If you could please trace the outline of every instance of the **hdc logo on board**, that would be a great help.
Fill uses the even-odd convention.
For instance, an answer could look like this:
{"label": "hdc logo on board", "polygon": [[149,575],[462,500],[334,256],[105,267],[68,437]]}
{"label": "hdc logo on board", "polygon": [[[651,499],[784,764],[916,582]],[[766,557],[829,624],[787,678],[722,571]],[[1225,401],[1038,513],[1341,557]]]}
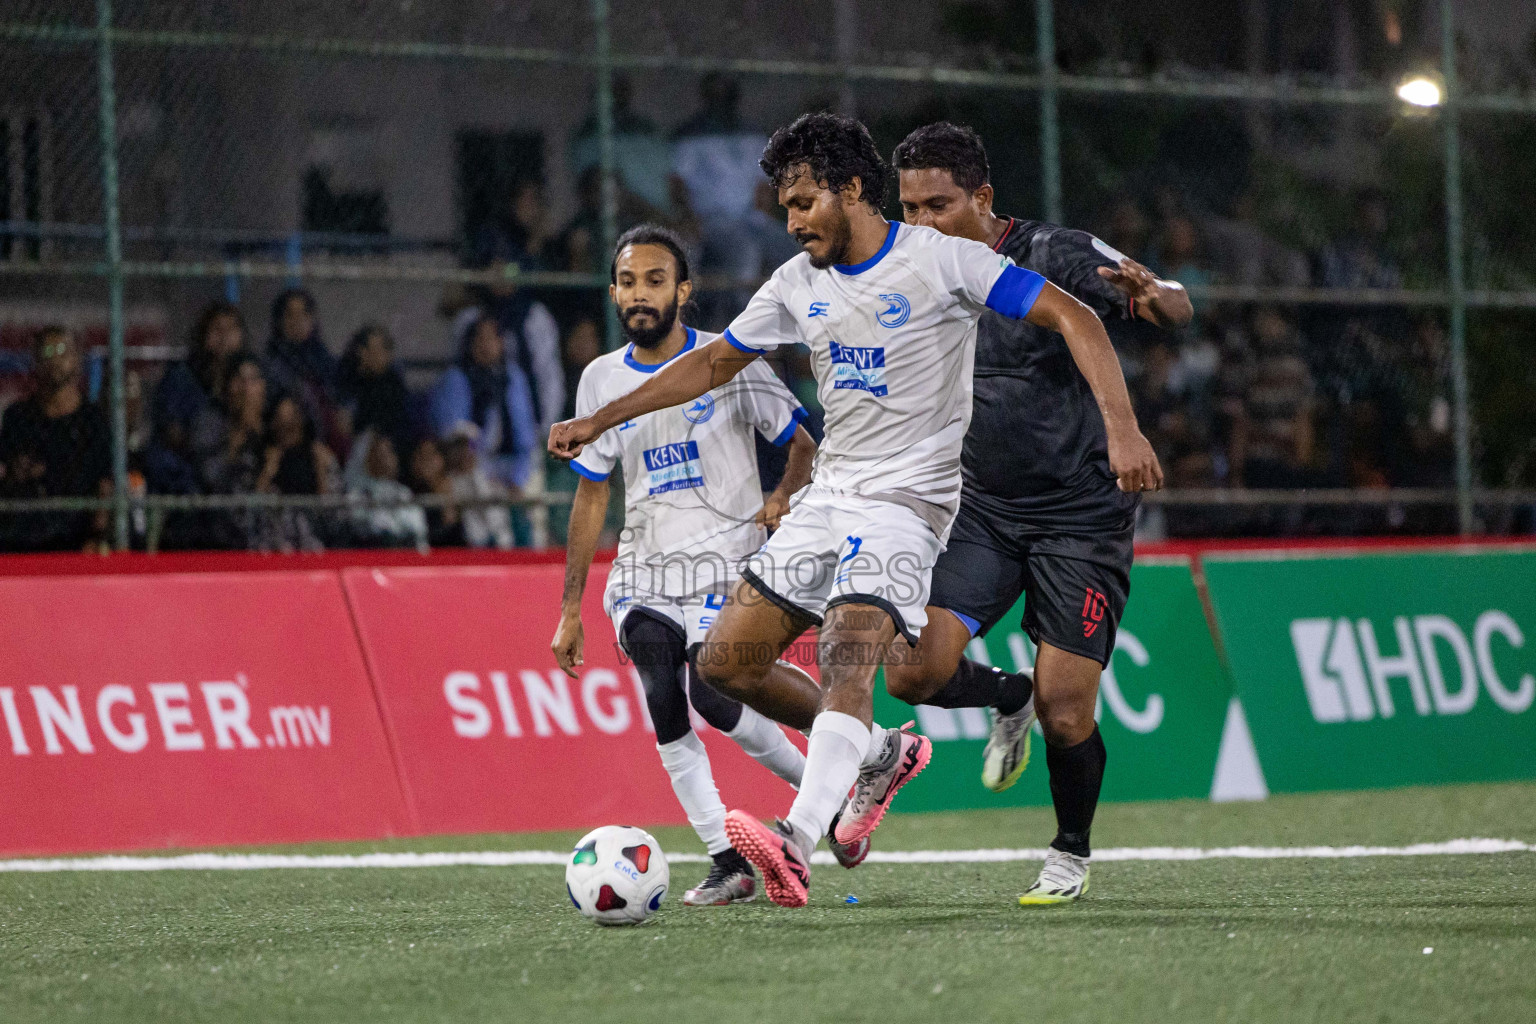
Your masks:
{"label": "hdc logo on board", "polygon": [[241,672],[232,680],[201,682],[194,686],[183,682],[159,682],[135,686],[112,684],[83,695],[79,686],[0,687],[0,708],[13,756],[48,755],[93,754],[101,749],[133,754],[148,749],[176,752],[245,749],[330,747],[332,740],[332,716],[329,706],[290,705],[270,706],[260,713],[251,705],[249,680]]}
{"label": "hdc logo on board", "polygon": [[1483,691],[1502,710],[1513,715],[1525,712],[1536,699],[1536,676],[1511,670],[1508,655],[1525,647],[1525,634],[1511,616],[1496,609],[1479,614],[1469,634],[1451,618],[1439,614],[1395,617],[1384,635],[1370,619],[1316,618],[1292,620],[1290,633],[1310,710],[1319,724],[1395,717],[1405,696],[1417,715],[1458,715],[1471,711]]}

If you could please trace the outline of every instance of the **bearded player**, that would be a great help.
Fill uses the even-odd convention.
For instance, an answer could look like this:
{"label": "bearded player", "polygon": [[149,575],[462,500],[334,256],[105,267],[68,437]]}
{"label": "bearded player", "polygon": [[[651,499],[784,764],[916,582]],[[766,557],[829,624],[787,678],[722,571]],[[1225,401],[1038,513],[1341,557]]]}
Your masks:
{"label": "bearded player", "polygon": [[[810,486],[743,574],[708,638],[717,656],[701,667],[707,682],[778,720],[804,711],[807,693],[772,671],[772,660],[809,627],[819,625],[822,690],[809,708],[815,713],[802,786],[787,816],[770,827],[739,811],[729,812],[726,828],[733,843],[761,872],[769,898],[783,906],[804,906],[808,897],[811,852],[854,787],[834,833],[844,843],[869,836],[899,787],[926,763],[932,745],[924,738],[871,726],[873,683],[877,667],[896,646],[911,650],[927,623],[926,607],[932,567],[947,538],[960,501],[960,447],[970,418],[972,362],[977,319],[988,309],[1063,333],[1098,386],[1125,388],[1101,321],[1085,305],[981,243],[886,221],[881,213],[890,175],[863,124],[831,114],[810,114],[775,132],[760,162],[788,212],[787,228],[804,250],[776,271],[719,341],[682,355],[638,390],[551,431],[550,451],[570,458],[610,428],[642,413],[687,402],[733,378],[768,350],[796,342],[808,345],[827,427]],[[1116,453],[1128,487],[1151,485],[1156,460],[1143,438],[1137,447]]]}
{"label": "bearded player", "polygon": [[[1125,452],[1144,445],[1122,383],[1085,377],[1073,341],[1044,326],[986,313],[978,322],[973,414],[962,452],[964,490],[949,545],[936,563],[919,657],[887,666],[888,691],[911,704],[994,708],[992,732],[984,752],[982,783],[995,792],[1014,784],[1028,762],[1030,726],[1039,715],[1058,829],[1038,879],[1019,901],[1026,905],[1073,901],[1089,888],[1090,833],[1107,757],[1094,717],[1100,673],[1112,655],[1118,623],[1128,597],[1134,520],[1140,497],[1115,470]],[[986,153],[979,137],[969,129],[941,122],[915,130],[894,151],[905,222],[978,242],[1049,279],[1113,325],[1134,316],[1168,329],[1188,324],[1193,310],[1185,292],[1085,232],[995,214]],[[965,659],[964,650],[1012,608],[1022,593],[1026,600],[1023,625],[1038,649],[1033,673],[1006,673]],[[1154,464],[1150,490],[1161,485],[1161,471]]]}
{"label": "bearded player", "polygon": [[[780,778],[798,788],[806,759],[775,723],[705,685],[689,685],[689,655],[720,611],[739,560],[755,551],[788,508],[790,496],[807,484],[816,445],[801,424],[805,411],[767,366],[758,362],[729,383],[686,405],[637,416],[602,435],[571,464],[581,478],[571,512],[561,621],[551,646],[559,666],[574,678],[583,658],[582,594],[609,504],[609,476],[617,464],[625,476],[625,529],[605,591],[604,603],[621,644],[641,677],[660,756],[678,799],[713,861],[706,880],[683,895],[686,906],[719,905],[755,899],[756,881],[752,866],[731,847],[724,828],[726,811],[714,783],[706,750],[690,725],[688,706]],[[583,371],[577,395],[577,411],[587,412],[635,388],[677,357],[713,340],[682,324],[678,313],[693,291],[684,246],[673,232],[643,224],[620,237],[612,264],[610,295],[618,307],[628,347],[597,358]],[[787,466],[777,489],[764,500],[760,489],[752,431],[787,449]],[[868,848],[868,841],[832,848],[844,867],[857,865]],[[790,684],[815,689],[812,679],[782,661],[772,671],[790,676]]]}

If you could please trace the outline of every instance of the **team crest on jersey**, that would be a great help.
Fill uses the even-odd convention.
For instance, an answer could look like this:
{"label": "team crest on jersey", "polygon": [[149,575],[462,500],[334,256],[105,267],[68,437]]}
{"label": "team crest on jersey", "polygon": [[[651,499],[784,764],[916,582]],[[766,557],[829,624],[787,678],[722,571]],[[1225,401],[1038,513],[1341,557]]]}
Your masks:
{"label": "team crest on jersey", "polygon": [[881,347],[853,347],[831,342],[829,348],[833,377],[833,389],[865,390],[875,397],[885,397],[888,393],[885,376],[885,349]]}
{"label": "team crest on jersey", "polygon": [[678,490],[705,486],[697,441],[690,440],[683,442],[677,442],[646,450],[642,454],[648,474],[648,494],[653,495]]}
{"label": "team crest on jersey", "polygon": [[691,405],[685,408],[683,413],[686,419],[695,424],[702,424],[711,418],[715,409],[715,401],[711,394],[706,393]]}
{"label": "team crest on jersey", "polygon": [[877,314],[877,321],[882,325],[888,328],[896,328],[906,323],[910,315],[911,309],[909,300],[903,295],[898,293],[879,294],[879,299],[887,304],[886,308]]}

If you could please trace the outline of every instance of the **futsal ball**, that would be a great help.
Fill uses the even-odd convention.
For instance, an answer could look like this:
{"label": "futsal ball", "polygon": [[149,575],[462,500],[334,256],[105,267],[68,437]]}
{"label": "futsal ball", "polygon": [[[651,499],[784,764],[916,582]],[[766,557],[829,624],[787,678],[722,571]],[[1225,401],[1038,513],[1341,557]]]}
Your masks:
{"label": "futsal ball", "polygon": [[601,925],[627,925],[643,923],[658,910],[667,892],[670,878],[669,866],[656,839],[642,829],[629,826],[603,826],[589,833],[578,841],[567,863],[566,876],[567,894],[579,913]]}

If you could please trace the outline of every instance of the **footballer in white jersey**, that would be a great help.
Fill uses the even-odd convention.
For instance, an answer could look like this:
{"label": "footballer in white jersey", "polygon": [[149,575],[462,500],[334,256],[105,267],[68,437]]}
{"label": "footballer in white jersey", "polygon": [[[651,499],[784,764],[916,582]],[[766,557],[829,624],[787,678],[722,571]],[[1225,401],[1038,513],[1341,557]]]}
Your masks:
{"label": "footballer in white jersey", "polygon": [[[762,546],[768,535],[758,516],[764,505],[759,479],[754,433],[779,446],[789,445],[806,413],[802,406],[767,365],[759,361],[726,384],[688,404],[645,414],[609,430],[570,464],[586,480],[603,481],[620,466],[625,488],[625,524],[605,592],[605,605],[619,633],[628,610],[640,604],[662,611],[684,629],[689,646],[700,642],[740,571],[740,562]],[[593,360],[582,373],[575,409],[582,416],[635,389],[667,363],[640,362],[632,344]],[[717,338],[685,327],[686,339],[677,356]]]}
{"label": "footballer in white jersey", "polygon": [[1102,324],[1087,306],[978,242],[887,222],[880,213],[891,177],[865,127],[851,119],[824,113],[804,115],[773,135],[760,161],[788,212],[787,228],[805,251],[777,271],[720,340],[683,355],[637,390],[585,417],[554,426],[550,452],[571,459],[611,427],[648,411],[689,402],[739,373],[753,358],[785,344],[809,345],[827,430],[809,487],[748,567],[709,634],[710,647],[727,656],[699,664],[706,682],[783,721],[799,698],[773,673],[770,657],[816,625],[822,681],[802,785],[786,818],[770,827],[737,810],[727,818],[727,833],[736,848],[760,869],[769,899],[788,907],[807,902],[811,851],[836,815],[835,837],[844,843],[869,837],[899,789],[925,766],[932,752],[928,739],[871,725],[874,673],[881,663],[912,649],[924,624],[931,572],[958,508],[977,319],[985,309],[1048,327],[1091,361],[1116,360]]}
{"label": "footballer in white jersey", "polygon": [[[707,878],[684,894],[684,904],[701,906],[750,901],[756,894],[756,875],[725,834],[726,809],[715,787],[706,750],[691,727],[689,708],[794,787],[801,782],[805,758],[773,720],[693,679],[689,657],[724,604],[741,558],[756,549],[809,477],[815,444],[800,424],[805,412],[770,369],[759,365],[682,406],[651,411],[615,425],[572,462],[581,479],[572,507],[561,621],[551,645],[559,666],[574,677],[583,659],[582,593],[608,507],[610,473],[619,468],[626,482],[626,525],[604,598],[620,644],[641,678],[661,760],[688,818],[713,859]],[[683,242],[666,229],[643,224],[620,237],[612,267],[613,295],[629,345],[589,363],[578,388],[577,409],[591,411],[632,391],[666,365],[711,340],[678,322],[678,310],[692,292]],[[782,481],[765,500],[759,481],[753,431],[790,450]],[[820,692],[809,675],[781,662],[772,669],[779,681],[813,704]],[[832,846],[840,861],[850,868],[863,859],[868,840]],[[813,723],[809,711],[788,724],[804,729]]]}

